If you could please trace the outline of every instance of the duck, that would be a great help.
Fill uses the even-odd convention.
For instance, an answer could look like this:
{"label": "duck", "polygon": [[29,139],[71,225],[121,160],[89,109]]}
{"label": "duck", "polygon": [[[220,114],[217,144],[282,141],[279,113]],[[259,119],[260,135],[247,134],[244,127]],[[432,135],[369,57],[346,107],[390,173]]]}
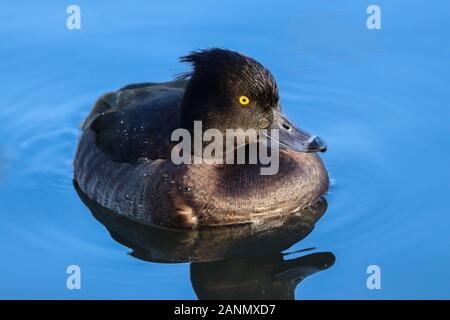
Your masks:
{"label": "duck", "polygon": [[[74,181],[82,192],[93,201],[121,215],[141,223],[173,228],[194,229],[244,224],[262,223],[268,219],[280,218],[312,205],[321,199],[329,187],[328,173],[318,153],[326,151],[327,146],[323,139],[295,126],[283,112],[277,84],[271,72],[255,59],[241,53],[219,47],[193,51],[179,60],[189,65],[190,69],[169,82],[149,82],[126,85],[118,90],[104,94],[96,102],[81,126],[81,132],[74,160]],[[249,130],[256,132],[256,141],[245,140],[240,144],[232,144],[237,149],[244,149],[247,156],[251,144],[257,143],[278,147],[277,170],[275,174],[261,174],[261,168],[268,165],[259,161],[252,163],[228,163],[203,161],[190,163],[173,161],[173,154],[178,145],[173,138],[173,133],[179,129],[194,135],[195,123],[201,123],[202,132],[212,129],[226,137],[229,131],[242,132]],[[277,134],[269,135],[267,131],[276,129]]]}

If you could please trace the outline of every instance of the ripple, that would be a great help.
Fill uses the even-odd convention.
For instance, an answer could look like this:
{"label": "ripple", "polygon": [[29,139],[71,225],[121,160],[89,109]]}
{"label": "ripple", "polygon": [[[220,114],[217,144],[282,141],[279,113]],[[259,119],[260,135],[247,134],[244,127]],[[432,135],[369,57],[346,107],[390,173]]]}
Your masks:
{"label": "ripple", "polygon": [[79,133],[79,125],[84,114],[95,99],[96,93],[79,93],[74,97],[66,97],[64,92],[68,92],[73,80],[65,77],[50,79],[42,84],[39,90],[30,88],[36,87],[34,81],[30,79],[28,95],[24,95],[20,98],[16,97],[4,102],[9,104],[9,109],[0,111],[0,121],[2,125],[0,129],[0,135],[6,137],[2,142],[6,172],[4,173],[9,185],[27,188],[46,188],[57,191],[67,191],[72,189],[72,162]]}
{"label": "ripple", "polygon": [[56,190],[67,190],[72,189],[72,161],[74,150],[74,144],[77,140],[78,130],[68,128],[42,133],[24,140],[19,145],[20,153],[28,156],[19,160],[18,166],[22,180],[26,182],[29,187],[47,187]]}

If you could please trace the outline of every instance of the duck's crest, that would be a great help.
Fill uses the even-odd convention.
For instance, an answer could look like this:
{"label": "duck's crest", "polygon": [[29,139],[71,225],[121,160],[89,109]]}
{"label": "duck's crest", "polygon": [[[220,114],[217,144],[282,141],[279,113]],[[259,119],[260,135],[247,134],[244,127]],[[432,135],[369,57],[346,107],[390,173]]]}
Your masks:
{"label": "duck's crest", "polygon": [[225,49],[217,48],[211,48],[201,50],[193,51],[188,55],[180,57],[180,62],[188,63],[193,67],[189,71],[181,73],[176,76],[177,79],[198,78],[209,80],[213,79],[222,83],[242,85],[244,82],[257,96],[262,94],[275,100],[279,99],[277,84],[269,70],[257,61],[241,53]]}

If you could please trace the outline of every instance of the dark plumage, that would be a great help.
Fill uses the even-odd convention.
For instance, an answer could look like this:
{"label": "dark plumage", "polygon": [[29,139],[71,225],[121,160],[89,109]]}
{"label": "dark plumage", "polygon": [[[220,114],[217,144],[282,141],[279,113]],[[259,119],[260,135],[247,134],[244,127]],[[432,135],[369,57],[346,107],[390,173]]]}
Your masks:
{"label": "dark plumage", "polygon": [[[115,92],[106,94],[99,99],[83,125],[83,130],[74,163],[75,177],[82,191],[95,201],[120,213],[141,221],[177,227],[189,228],[251,222],[265,218],[288,214],[297,208],[306,207],[317,201],[328,188],[328,176],[320,158],[309,152],[322,151],[326,148],[322,140],[298,129],[281,114],[277,85],[270,72],[255,60],[235,52],[219,49],[211,49],[192,53],[180,60],[192,64],[192,70],[175,81],[164,83],[149,83],[129,85]],[[173,145],[169,138],[175,128],[182,128],[192,131],[193,121],[202,121],[203,129],[216,128],[225,133],[226,129],[251,129],[280,128],[280,171],[274,176],[261,176],[259,164],[231,165],[207,165],[173,164],[169,158]],[[244,107],[237,101],[240,95],[248,96],[250,103]]]}

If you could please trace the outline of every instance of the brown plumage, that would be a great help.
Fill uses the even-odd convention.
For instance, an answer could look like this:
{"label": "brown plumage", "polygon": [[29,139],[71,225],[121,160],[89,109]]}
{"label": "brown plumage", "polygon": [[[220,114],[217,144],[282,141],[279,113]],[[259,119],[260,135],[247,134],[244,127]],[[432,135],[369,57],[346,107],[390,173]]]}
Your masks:
{"label": "brown plumage", "polygon": [[[258,128],[259,119],[265,119],[268,124],[286,120],[275,119],[275,115],[280,111],[278,90],[271,74],[261,65],[252,59],[227,50],[213,49],[195,53],[183,60],[193,63],[194,69],[190,79],[182,79],[165,83],[149,83],[130,85],[100,98],[82,126],[82,134],[74,162],[75,178],[81,190],[96,202],[119,213],[143,222],[183,228],[191,228],[245,223],[288,214],[298,208],[306,207],[316,202],[328,189],[328,175],[319,157],[313,153],[297,152],[289,149],[280,150],[279,170],[276,175],[261,176],[259,164],[229,165],[186,164],[176,165],[169,159],[173,145],[170,141],[171,134],[175,128],[191,129],[191,121],[201,120],[205,128],[218,128],[223,131],[227,128]],[[305,136],[306,145],[300,145],[306,152],[325,150],[323,142],[314,136]],[[252,103],[248,109],[234,105],[236,95],[249,94]],[[255,79],[252,83],[251,72],[256,72]],[[243,71],[243,78],[239,78],[239,70]],[[287,134],[292,134],[292,128],[287,128]],[[238,85],[232,81],[243,81]],[[300,132],[299,138],[306,133]]]}

